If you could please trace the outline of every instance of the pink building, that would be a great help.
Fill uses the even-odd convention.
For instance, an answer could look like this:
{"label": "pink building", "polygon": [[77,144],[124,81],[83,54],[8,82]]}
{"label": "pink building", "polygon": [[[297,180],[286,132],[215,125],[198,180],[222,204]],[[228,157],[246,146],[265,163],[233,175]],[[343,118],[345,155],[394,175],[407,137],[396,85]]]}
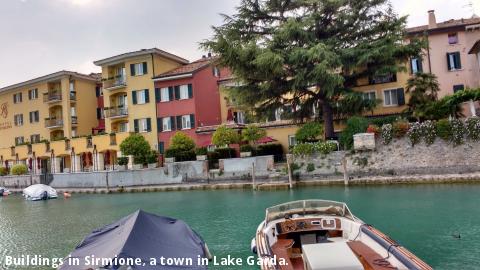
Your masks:
{"label": "pink building", "polygon": [[439,98],[467,88],[475,88],[480,87],[480,67],[476,54],[468,54],[476,42],[480,40],[480,18],[475,16],[468,19],[451,20],[437,23],[434,11],[432,10],[428,12],[428,25],[419,26],[407,29],[409,36],[426,36],[428,39],[428,47],[422,60],[412,58],[410,64],[413,72],[417,71],[430,72],[437,76],[440,86]]}

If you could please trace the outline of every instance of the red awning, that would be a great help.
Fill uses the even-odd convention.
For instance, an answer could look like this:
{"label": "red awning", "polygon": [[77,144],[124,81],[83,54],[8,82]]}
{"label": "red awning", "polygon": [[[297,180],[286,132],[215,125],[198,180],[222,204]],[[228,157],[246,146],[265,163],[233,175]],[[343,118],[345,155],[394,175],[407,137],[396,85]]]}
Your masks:
{"label": "red awning", "polygon": [[255,143],[260,144],[264,144],[278,141],[274,139],[271,137],[267,136],[265,137],[264,137],[256,141],[258,142]]}

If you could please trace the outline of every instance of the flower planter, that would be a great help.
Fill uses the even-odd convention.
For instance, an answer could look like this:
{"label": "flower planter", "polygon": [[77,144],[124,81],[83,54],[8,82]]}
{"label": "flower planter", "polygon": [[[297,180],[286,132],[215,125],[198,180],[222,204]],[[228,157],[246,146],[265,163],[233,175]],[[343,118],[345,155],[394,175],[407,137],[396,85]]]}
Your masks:
{"label": "flower planter", "polygon": [[165,158],[165,163],[171,163],[175,162],[175,158],[173,157],[169,158]]}
{"label": "flower planter", "polygon": [[252,156],[252,152],[240,152],[240,156],[241,158],[250,157]]}
{"label": "flower planter", "polygon": [[205,161],[207,159],[207,155],[197,155],[196,158],[197,161]]}
{"label": "flower planter", "polygon": [[148,168],[151,169],[153,169],[157,167],[157,163],[150,163],[152,164],[148,164]]}

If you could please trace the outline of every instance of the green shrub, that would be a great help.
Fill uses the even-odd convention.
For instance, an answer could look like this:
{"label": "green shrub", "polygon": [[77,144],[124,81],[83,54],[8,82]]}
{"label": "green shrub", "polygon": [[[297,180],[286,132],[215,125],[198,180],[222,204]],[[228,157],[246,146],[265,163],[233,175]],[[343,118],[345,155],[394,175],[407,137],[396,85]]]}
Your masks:
{"label": "green shrub", "polygon": [[169,148],[175,148],[182,151],[190,151],[194,150],[196,146],[194,140],[191,138],[186,134],[182,132],[176,132],[171,138]]}
{"label": "green shrub", "polygon": [[307,172],[311,172],[315,170],[315,165],[312,163],[308,163],[306,168]]}
{"label": "green shrub", "polygon": [[466,120],[465,125],[467,138],[468,138],[473,141],[479,141],[480,139],[480,118],[478,117],[471,117]]}
{"label": "green shrub", "polygon": [[407,133],[410,127],[408,120],[400,119],[395,122],[394,122],[392,126],[393,130],[393,136],[397,138],[399,138],[404,137]]}
{"label": "green shrub", "polygon": [[452,119],[450,122],[452,135],[451,140],[452,143],[456,146],[464,143],[465,126],[463,122],[464,121],[462,121],[458,119]]}
{"label": "green shrub", "polygon": [[183,150],[176,148],[168,148],[165,152],[165,156],[168,158],[175,158],[175,161],[179,162],[184,161],[191,161],[196,159],[196,154],[194,150]]}
{"label": "green shrub", "polygon": [[152,150],[149,155],[147,155],[146,159],[146,163],[150,164],[157,163],[158,161],[158,153],[156,151]]}
{"label": "green shrub", "polygon": [[235,144],[239,142],[241,138],[237,131],[226,127],[227,126],[221,125],[223,126],[218,127],[216,131],[213,133],[212,138],[212,142],[215,146],[219,147],[223,147],[228,146],[231,144]]}
{"label": "green shrub", "polygon": [[434,122],[430,120],[427,120],[421,124],[422,135],[425,141],[426,145],[430,145],[434,143],[437,134]]}
{"label": "green shrub", "polygon": [[297,130],[295,136],[296,140],[301,143],[310,142],[315,142],[319,140],[323,135],[324,130],[322,124],[321,124],[317,122],[310,122],[306,123]]}
{"label": "green shrub", "polygon": [[129,160],[128,157],[121,157],[117,158],[117,164],[121,166],[123,166],[127,165]]}
{"label": "green shrub", "polygon": [[332,152],[337,150],[337,144],[333,142],[329,141],[327,142],[318,142],[314,144],[314,151],[326,155]]}
{"label": "green shrub", "polygon": [[149,144],[142,135],[138,134],[132,134],[123,141],[120,145],[120,150],[123,155],[132,155],[134,159],[134,164],[144,164],[146,161],[146,157],[150,154],[151,150]]}
{"label": "green shrub", "polygon": [[411,124],[408,131],[407,130],[407,135],[412,145],[413,146],[419,143],[421,140],[423,134],[422,133],[421,124],[418,122],[416,122]]}
{"label": "green shrub", "polygon": [[14,175],[22,175],[27,174],[28,170],[27,166],[23,164],[17,164],[13,166],[12,166],[11,170],[11,174]]}
{"label": "green shrub", "polygon": [[222,159],[235,158],[236,156],[236,150],[233,148],[226,147],[224,148],[218,148],[214,151],[218,154],[218,159]]}
{"label": "green shrub", "polygon": [[252,152],[252,153],[254,152],[254,148],[250,145],[246,144],[247,145],[241,145],[240,148],[240,152]]}
{"label": "green shrub", "polygon": [[7,168],[3,167],[0,167],[0,176],[4,176],[8,174],[8,172]]}
{"label": "green shrub", "polygon": [[261,128],[256,125],[252,124],[249,124],[241,131],[241,135],[243,140],[248,142],[250,143],[254,143],[260,139],[266,136],[266,130]]}
{"label": "green shrub", "polygon": [[314,152],[314,144],[310,143],[300,143],[298,144],[297,144],[293,147],[292,152],[295,156],[299,156],[304,157],[312,155]]}
{"label": "green shrub", "polygon": [[368,121],[366,118],[362,117],[352,117],[347,121],[347,125],[346,127],[343,131],[340,136],[340,143],[344,148],[349,150],[353,148],[353,135],[366,132],[366,130],[368,126]]}
{"label": "green shrub", "polygon": [[390,144],[393,138],[393,128],[392,124],[386,124],[382,126],[381,131],[381,135],[383,143],[383,144],[387,145]]}
{"label": "green shrub", "polygon": [[258,145],[256,150],[254,151],[254,155],[257,156],[273,155],[276,162],[281,161],[283,158],[283,148],[281,144],[275,143],[271,143],[267,144],[264,144]]}
{"label": "green shrub", "polygon": [[207,155],[208,151],[209,150],[205,147],[200,147],[195,150],[197,151],[195,151],[197,156]]}
{"label": "green shrub", "polygon": [[372,124],[376,125],[380,127],[386,124],[392,124],[397,120],[397,116],[384,116],[386,117],[375,118],[370,120],[371,124]]}
{"label": "green shrub", "polygon": [[450,122],[448,119],[442,119],[436,122],[436,132],[438,136],[439,137],[446,141],[450,141],[452,137],[452,130]]}

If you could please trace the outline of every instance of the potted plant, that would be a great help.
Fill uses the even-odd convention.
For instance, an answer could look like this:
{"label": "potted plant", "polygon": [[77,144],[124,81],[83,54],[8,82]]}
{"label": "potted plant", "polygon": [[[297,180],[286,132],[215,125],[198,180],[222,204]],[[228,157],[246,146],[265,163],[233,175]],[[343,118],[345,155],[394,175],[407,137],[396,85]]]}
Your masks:
{"label": "potted plant", "polygon": [[165,163],[171,163],[175,162],[175,157],[177,154],[178,150],[175,148],[170,148],[165,151]]}
{"label": "potted plant", "polygon": [[156,151],[152,150],[150,154],[146,157],[146,161],[148,165],[148,168],[151,169],[156,168],[158,164],[158,155]]}
{"label": "potted plant", "polygon": [[201,161],[205,161],[207,158],[207,153],[208,151],[206,147],[201,147],[196,149],[196,160]]}
{"label": "potted plant", "polygon": [[240,146],[240,157],[244,158],[245,157],[251,157],[252,155],[253,150],[254,150],[252,146],[248,144]]}
{"label": "potted plant", "polygon": [[121,170],[126,170],[128,163],[129,160],[128,157],[120,157],[117,159],[118,169]]}

